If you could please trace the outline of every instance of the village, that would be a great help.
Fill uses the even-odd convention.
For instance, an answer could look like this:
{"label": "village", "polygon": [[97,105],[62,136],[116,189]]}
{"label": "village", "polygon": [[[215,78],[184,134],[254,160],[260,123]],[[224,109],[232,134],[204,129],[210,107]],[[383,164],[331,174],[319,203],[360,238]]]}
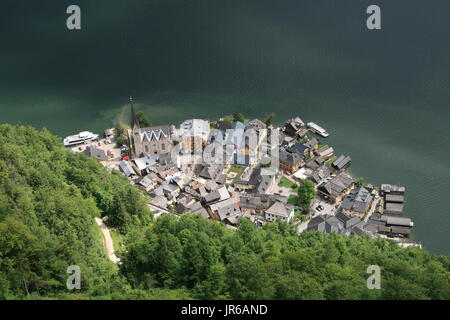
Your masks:
{"label": "village", "polygon": [[[299,232],[317,230],[326,233],[334,232],[347,235],[367,235],[373,238],[392,238],[404,246],[421,246],[408,240],[414,223],[404,213],[406,187],[387,184],[378,187],[351,176],[347,169],[353,161],[349,155],[336,154],[334,148],[321,141],[330,134],[314,122],[306,123],[299,117],[288,119],[282,127],[275,127],[258,119],[247,120],[242,117],[234,118],[229,116],[213,121],[201,119],[189,119],[180,124],[178,128],[174,125],[140,127],[131,99],[131,126],[126,132],[126,143],[118,146],[115,128],[105,130],[105,137],[99,140],[99,136],[86,131],[63,140],[71,152],[81,152],[100,161],[110,171],[117,170],[127,177],[131,183],[148,195],[150,208],[156,217],[165,214],[199,214],[206,218],[222,222],[229,228],[237,228],[239,219],[247,218],[259,228],[269,222],[279,221],[294,224]],[[314,186],[314,196],[307,208],[298,205],[302,195],[298,188],[305,181]]]}

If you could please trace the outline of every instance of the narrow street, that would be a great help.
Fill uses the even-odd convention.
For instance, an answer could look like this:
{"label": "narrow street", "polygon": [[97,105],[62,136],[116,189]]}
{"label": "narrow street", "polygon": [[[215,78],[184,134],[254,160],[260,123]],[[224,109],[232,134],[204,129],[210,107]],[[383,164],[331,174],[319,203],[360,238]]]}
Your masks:
{"label": "narrow street", "polygon": [[111,237],[109,230],[102,220],[99,218],[95,218],[95,220],[97,224],[100,228],[102,232],[104,241],[104,243],[108,257],[113,263],[117,264],[120,260],[115,254],[115,252],[112,238]]}
{"label": "narrow street", "polygon": [[368,220],[376,209],[379,203],[381,202],[382,198],[378,198],[374,200],[371,206],[371,207],[368,212],[363,219],[366,223]]}

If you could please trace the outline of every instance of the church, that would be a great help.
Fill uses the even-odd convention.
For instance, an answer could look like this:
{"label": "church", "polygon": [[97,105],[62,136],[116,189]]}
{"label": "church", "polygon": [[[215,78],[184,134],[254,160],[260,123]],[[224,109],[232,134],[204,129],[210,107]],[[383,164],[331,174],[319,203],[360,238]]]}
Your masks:
{"label": "church", "polygon": [[131,139],[134,146],[134,153],[136,157],[140,157],[148,155],[152,155],[167,154],[171,152],[173,144],[172,140],[172,136],[175,130],[174,126],[164,125],[166,126],[158,126],[141,128],[136,116],[132,99],[130,96],[131,112],[132,121],[131,125],[132,137]]}

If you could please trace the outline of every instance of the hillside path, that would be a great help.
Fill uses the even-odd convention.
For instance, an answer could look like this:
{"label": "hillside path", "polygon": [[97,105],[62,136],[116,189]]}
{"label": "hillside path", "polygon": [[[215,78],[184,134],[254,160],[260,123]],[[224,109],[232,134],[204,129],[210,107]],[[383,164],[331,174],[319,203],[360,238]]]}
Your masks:
{"label": "hillside path", "polygon": [[109,230],[102,220],[101,219],[96,217],[95,219],[97,224],[100,228],[102,232],[105,245],[108,257],[113,263],[117,264],[120,260],[115,254],[115,252],[112,238],[111,237]]}

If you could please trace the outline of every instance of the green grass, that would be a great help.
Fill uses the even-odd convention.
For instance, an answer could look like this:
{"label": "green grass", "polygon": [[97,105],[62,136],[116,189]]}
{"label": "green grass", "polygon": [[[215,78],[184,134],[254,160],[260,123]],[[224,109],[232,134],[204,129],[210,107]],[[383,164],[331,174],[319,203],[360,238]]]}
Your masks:
{"label": "green grass", "polygon": [[228,171],[228,173],[232,172],[236,173],[236,177],[233,179],[239,179],[242,174],[244,170],[244,167],[237,166],[233,165],[233,167],[232,165]]}
{"label": "green grass", "polygon": [[124,244],[124,240],[122,235],[117,231],[113,229],[111,229],[110,232],[111,237],[113,241],[114,249],[118,254],[119,252],[125,248]]}
{"label": "green grass", "polygon": [[333,157],[326,161],[326,163],[330,164],[334,162],[337,158],[338,157],[334,155]]}
{"label": "green grass", "polygon": [[278,185],[278,186],[283,187],[288,187],[293,188],[295,185],[292,181],[283,176],[280,180],[279,184]]}
{"label": "green grass", "polygon": [[280,180],[278,186],[283,187],[287,187],[292,189],[292,192],[297,193],[298,191],[298,185],[295,184],[295,183],[283,176]]}

